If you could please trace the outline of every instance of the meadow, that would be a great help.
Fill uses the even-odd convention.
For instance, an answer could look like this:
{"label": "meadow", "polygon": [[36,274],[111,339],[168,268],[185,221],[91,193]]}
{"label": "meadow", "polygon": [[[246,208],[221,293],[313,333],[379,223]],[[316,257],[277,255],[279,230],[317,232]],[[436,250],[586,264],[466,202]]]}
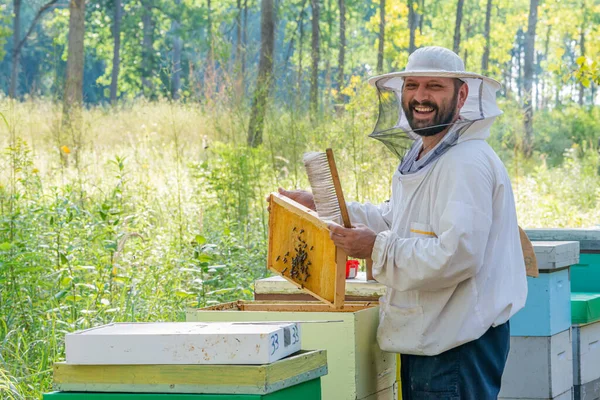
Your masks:
{"label": "meadow", "polygon": [[[64,358],[64,335],[68,332],[116,321],[182,321],[185,307],[199,307],[231,300],[252,298],[254,280],[270,275],[265,268],[268,215],[264,196],[280,187],[308,188],[301,159],[303,152],[334,148],[347,200],[379,202],[388,199],[390,178],[399,161],[380,143],[368,137],[376,117],[376,98],[373,92],[355,80],[350,101],[344,109],[311,119],[302,107],[273,108],[267,116],[263,145],[257,148],[246,147],[247,108],[226,103],[205,104],[139,100],[112,106],[95,106],[84,110],[82,131],[64,130],[60,105],[48,100],[0,101],[0,259],[0,399],[33,399],[51,388],[51,364]],[[536,114],[536,150],[532,158],[524,159],[519,149],[523,123],[519,105],[509,100],[501,100],[505,114],[496,123],[489,141],[504,161],[512,179],[521,227],[575,227],[596,225],[600,221],[597,203],[600,195],[599,160],[597,144],[599,109],[569,108]]]}

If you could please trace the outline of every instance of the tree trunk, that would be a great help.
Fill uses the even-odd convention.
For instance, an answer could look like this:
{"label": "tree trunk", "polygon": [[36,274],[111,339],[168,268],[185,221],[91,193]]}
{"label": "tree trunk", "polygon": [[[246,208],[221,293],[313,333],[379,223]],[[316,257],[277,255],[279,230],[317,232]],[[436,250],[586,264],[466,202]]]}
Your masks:
{"label": "tree trunk", "polygon": [[246,57],[247,35],[247,27],[248,11],[247,0],[244,0],[243,24],[242,29],[242,42],[241,65],[241,75],[243,80],[245,73],[245,67],[246,63],[245,61]]}
{"label": "tree trunk", "polygon": [[[76,167],[79,165],[79,153],[81,145],[83,119],[82,114],[83,92],[84,50],[85,18],[85,0],[70,0],[69,8],[70,12],[69,20],[68,49],[66,75],[63,109],[63,120],[65,131],[70,133],[69,139],[71,150],[71,155],[74,159]],[[66,163],[68,159],[61,152],[62,161]]]}
{"label": "tree trunk", "polygon": [[303,56],[304,30],[304,9],[303,7],[300,14],[299,21],[300,21],[298,26],[299,30],[298,61],[297,83],[298,93],[302,93],[301,92],[303,73],[303,64],[302,66]]}
{"label": "tree trunk", "polygon": [[11,80],[9,92],[9,97],[15,99],[17,94],[19,64],[20,66],[20,52],[19,43],[21,34],[20,29],[21,0],[14,0],[13,6],[14,8],[13,33],[13,44],[11,72]]}
{"label": "tree trunk", "polygon": [[255,147],[259,146],[262,142],[262,136],[266,111],[267,101],[272,73],[273,61],[273,54],[275,38],[274,23],[274,7],[273,0],[262,0],[261,5],[261,45],[259,66],[257,83],[253,99],[248,134],[248,145]]}
{"label": "tree trunk", "polygon": [[237,72],[241,71],[241,61],[242,45],[241,41],[242,35],[242,14],[243,12],[241,0],[237,0],[236,6],[238,11],[236,17],[236,51],[235,55],[236,71]]}
{"label": "tree trunk", "polygon": [[153,88],[151,77],[152,78],[154,67],[154,55],[153,46],[154,40],[155,22],[152,16],[152,0],[145,0],[143,3],[142,28],[143,32],[142,47],[142,84],[144,95],[150,98]]}
{"label": "tree trunk", "polygon": [[523,43],[524,39],[522,30],[519,28],[517,35],[517,49],[516,53],[517,71],[517,76],[516,80],[517,90],[519,101],[521,101],[523,96],[522,92],[523,84],[523,64],[522,59],[523,47]]}
{"label": "tree trunk", "polygon": [[16,96],[18,85],[18,75],[20,63],[21,51],[32,32],[38,21],[46,11],[59,0],[51,0],[44,4],[38,11],[34,17],[32,22],[24,37],[20,40],[21,32],[21,26],[20,21],[22,0],[14,0],[13,7],[14,5],[13,47],[12,54],[11,77],[11,81],[9,89],[9,96],[14,99]]}
{"label": "tree trunk", "polygon": [[409,13],[408,14],[409,36],[409,54],[412,54],[416,49],[415,41],[415,37],[417,25],[417,18],[416,14],[414,10],[414,0],[408,0],[408,9]]}
{"label": "tree trunk", "polygon": [[380,12],[379,35],[379,41],[377,61],[377,73],[382,75],[383,71],[384,52],[385,34],[385,0],[380,0]]}
{"label": "tree trunk", "polygon": [[538,4],[539,0],[530,0],[530,8],[528,20],[528,28],[525,41],[524,68],[524,99],[523,103],[524,113],[524,126],[525,130],[524,151],[525,156],[531,157],[533,149],[533,131],[532,120],[533,116],[532,103],[533,65],[535,49],[535,34],[538,15]]}
{"label": "tree trunk", "polygon": [[[546,77],[545,74],[542,76],[541,87],[541,91],[540,89],[541,95],[540,108],[543,109],[546,107],[547,102],[545,94]],[[550,23],[547,30],[544,51],[544,60],[548,60],[550,38],[552,26]]]}
{"label": "tree trunk", "polygon": [[491,16],[492,6],[493,0],[487,0],[486,11],[486,15],[484,33],[485,42],[486,42],[482,59],[482,74],[486,75],[488,71],[489,65],[490,43],[490,34]]}
{"label": "tree trunk", "polygon": [[339,30],[340,40],[338,58],[338,73],[337,82],[338,90],[342,90],[344,83],[344,67],[345,59],[346,37],[345,31],[346,17],[345,0],[338,0],[339,9],[340,17],[340,23]]}
{"label": "tree trunk", "polygon": [[311,118],[315,118],[319,109],[318,92],[318,79],[320,55],[320,31],[319,27],[320,9],[319,0],[311,0],[312,15],[311,26],[312,26],[311,33],[311,58],[312,62],[311,81],[310,96]]}
{"label": "tree trunk", "polygon": [[[293,33],[292,37],[289,42],[287,51],[285,57],[283,71],[287,71],[289,60],[292,55],[292,51],[294,48],[296,37],[296,33],[298,29],[299,31],[300,26],[303,22],[303,18],[306,2],[308,0],[302,0],[302,2],[300,5],[300,12],[298,13],[298,17],[296,21],[296,28]],[[302,43],[300,40],[300,46]],[[301,50],[301,45],[300,48]]]}
{"label": "tree trunk", "polygon": [[85,16],[85,0],[70,0],[69,34],[68,35],[68,53],[64,102],[64,109],[67,113],[73,107],[80,107],[83,99],[83,90],[84,48]]}
{"label": "tree trunk", "polygon": [[111,81],[110,90],[110,98],[111,104],[115,104],[117,99],[118,84],[118,80],[120,64],[120,43],[121,21],[121,0],[114,0],[114,6],[113,37],[113,60]]}
{"label": "tree trunk", "polygon": [[328,26],[327,43],[327,50],[325,53],[326,57],[325,68],[325,103],[329,105],[329,98],[331,86],[331,62],[332,42],[333,20],[333,13],[331,0],[327,0],[327,22]]}
{"label": "tree trunk", "polygon": [[454,38],[453,51],[458,54],[460,49],[460,32],[463,14],[463,8],[464,0],[458,0],[457,4],[457,8],[455,26]]}
{"label": "tree trunk", "polygon": [[[171,95],[173,100],[177,100],[180,98],[181,84],[181,58],[183,43],[179,33],[180,23],[178,19],[173,19],[171,28],[173,33],[173,55],[172,66],[171,89]],[[181,0],[175,0],[175,4],[179,7],[181,3]],[[178,9],[177,18],[180,18],[180,13]]]}
{"label": "tree trunk", "polygon": [[[582,3],[582,9],[583,19],[582,24],[580,30],[580,42],[579,40],[580,48],[580,56],[586,56],[585,39],[585,32],[587,20],[587,16],[585,0]],[[584,103],[584,94],[585,88],[583,84],[579,81],[579,90],[578,103],[581,107]]]}
{"label": "tree trunk", "polygon": [[217,89],[216,70],[215,61],[214,44],[212,0],[207,0],[207,29],[208,51],[204,76],[204,86],[205,90],[204,97],[210,101]]}

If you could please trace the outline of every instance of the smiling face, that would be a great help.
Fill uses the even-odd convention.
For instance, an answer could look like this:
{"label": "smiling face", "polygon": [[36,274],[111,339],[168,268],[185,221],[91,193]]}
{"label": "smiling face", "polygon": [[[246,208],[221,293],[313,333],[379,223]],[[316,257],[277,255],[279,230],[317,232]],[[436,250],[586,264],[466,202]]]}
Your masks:
{"label": "smiling face", "polygon": [[449,124],[455,121],[458,117],[460,108],[464,105],[468,94],[468,85],[455,78],[421,77],[407,77],[404,82],[402,94],[402,106],[411,127],[419,136],[433,136],[447,129]]}

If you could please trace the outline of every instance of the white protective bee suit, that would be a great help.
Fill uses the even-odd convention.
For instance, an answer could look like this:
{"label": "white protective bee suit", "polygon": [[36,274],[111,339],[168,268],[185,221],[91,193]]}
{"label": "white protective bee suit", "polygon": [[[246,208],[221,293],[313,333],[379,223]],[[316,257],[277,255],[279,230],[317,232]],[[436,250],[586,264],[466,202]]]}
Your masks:
{"label": "white protective bee suit", "polygon": [[[369,82],[381,90],[393,92],[400,104],[404,76],[438,76],[459,78],[469,84],[469,95],[460,112],[461,125],[459,139],[437,159],[416,172],[409,174],[394,173],[391,200],[380,205],[348,203],[350,218],[354,223],[363,223],[375,231],[377,236],[372,253],[374,278],[387,287],[387,292],[380,300],[380,321],[377,336],[380,347],[385,351],[418,355],[436,355],[482,336],[491,327],[503,324],[525,305],[527,293],[527,284],[512,189],[505,167],[486,141],[495,117],[501,114],[496,104],[496,92],[501,86],[495,81],[477,74],[465,72],[461,61],[454,65],[436,53],[436,48],[430,48],[420,57],[411,57],[405,71],[372,78]],[[395,127],[414,137],[402,110],[400,106]]]}

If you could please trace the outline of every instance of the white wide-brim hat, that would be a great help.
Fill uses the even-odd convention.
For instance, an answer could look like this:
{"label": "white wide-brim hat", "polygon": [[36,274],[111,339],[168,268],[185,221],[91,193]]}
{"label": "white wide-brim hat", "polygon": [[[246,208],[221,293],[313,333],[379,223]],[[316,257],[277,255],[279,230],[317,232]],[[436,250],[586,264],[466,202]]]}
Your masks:
{"label": "white wide-brim hat", "polygon": [[429,46],[418,49],[409,56],[408,62],[404,71],[394,72],[372,77],[367,81],[375,87],[378,80],[395,77],[434,77],[476,79],[481,79],[494,86],[496,90],[500,89],[501,85],[498,81],[480,74],[465,71],[464,63],[460,57],[452,51],[443,47],[433,46]]}
{"label": "white wide-brim hat", "polygon": [[501,84],[495,80],[479,74],[465,71],[464,63],[458,55],[446,48],[432,46],[418,49],[409,56],[407,65],[404,71],[390,73],[373,77],[368,80],[370,84],[376,87],[379,95],[379,117],[370,136],[381,141],[395,154],[401,159],[411,142],[420,136],[411,128],[402,106],[402,99],[404,79],[411,76],[418,77],[430,77],[459,78],[468,85],[468,95],[464,104],[461,108],[459,121],[451,124],[460,124],[460,136],[457,143],[470,138],[479,138],[484,139],[489,136],[489,129],[496,116],[503,114],[496,103],[496,92],[501,88]]}

